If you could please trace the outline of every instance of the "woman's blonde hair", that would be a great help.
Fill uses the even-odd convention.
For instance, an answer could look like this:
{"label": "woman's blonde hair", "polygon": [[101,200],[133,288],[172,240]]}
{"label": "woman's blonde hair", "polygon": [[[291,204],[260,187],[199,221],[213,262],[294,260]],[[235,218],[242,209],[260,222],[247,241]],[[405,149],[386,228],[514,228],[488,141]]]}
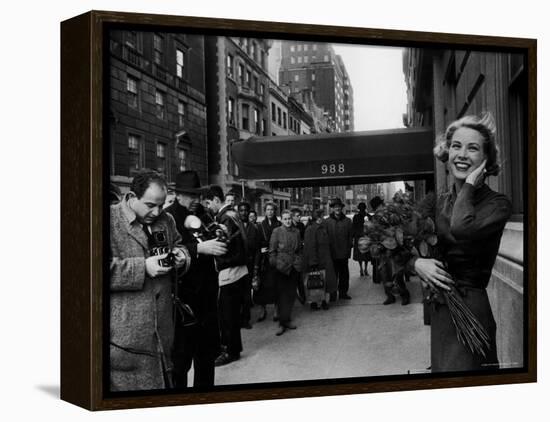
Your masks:
{"label": "woman's blonde hair", "polygon": [[483,151],[487,157],[486,170],[486,175],[498,175],[500,170],[499,153],[499,149],[496,143],[496,125],[493,117],[490,112],[484,112],[481,116],[471,115],[465,116],[451,123],[447,128],[444,134],[440,135],[437,140],[434,150],[434,154],[436,158],[443,162],[447,162],[449,158],[449,149],[452,138],[456,130],[462,127],[466,127],[478,131],[483,137]]}

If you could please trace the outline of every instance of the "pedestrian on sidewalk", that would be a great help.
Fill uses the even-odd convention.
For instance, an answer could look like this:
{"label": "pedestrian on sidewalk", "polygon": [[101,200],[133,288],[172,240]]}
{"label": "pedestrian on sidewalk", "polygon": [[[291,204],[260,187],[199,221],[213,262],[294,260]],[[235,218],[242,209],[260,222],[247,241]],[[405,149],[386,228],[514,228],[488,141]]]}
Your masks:
{"label": "pedestrian on sidewalk", "polygon": [[301,256],[302,250],[300,237],[298,229],[292,226],[291,212],[287,209],[281,214],[282,226],[275,228],[271,236],[269,250],[269,256],[270,264],[276,269],[276,283],[277,303],[279,322],[279,328],[277,335],[282,335],[287,329],[296,329],[295,325],[291,323],[292,310],[296,296],[296,289],[301,276]]}
{"label": "pedestrian on sidewalk", "polygon": [[260,251],[261,237],[256,225],[249,221],[249,216],[251,207],[249,203],[245,202],[240,202],[238,206],[239,217],[243,225],[246,239],[246,259],[248,271],[248,275],[245,279],[243,289],[243,300],[241,306],[241,328],[249,329],[253,328],[250,322],[251,316],[251,310],[253,303],[251,293],[253,285],[258,285],[260,259],[261,255]]}
{"label": "pedestrian on sidewalk", "polygon": [[215,267],[214,256],[224,255],[227,251],[225,243],[212,239],[199,242],[187,223],[195,217],[200,218],[203,224],[208,224],[209,219],[204,208],[199,202],[201,190],[200,179],[196,171],[188,170],[179,173],[176,177],[175,187],[176,201],[164,210],[173,216],[178,231],[182,237],[182,242],[188,249],[192,258],[190,269],[186,274],[178,278],[175,291],[175,295],[178,301],[190,307],[195,319],[185,320],[180,312],[176,314],[174,344],[172,355],[174,363],[174,381],[176,389],[188,387],[188,373],[193,366],[193,387],[209,387],[214,385],[215,377],[215,360],[220,353],[220,343],[218,305],[218,274]]}
{"label": "pedestrian on sidewalk", "polygon": [[366,209],[366,205],[363,201],[357,205],[358,211],[353,218],[352,222],[353,238],[353,260],[358,262],[360,270],[360,276],[369,276],[367,267],[370,260],[370,254],[367,252],[361,253],[358,248],[358,240],[364,236],[364,228],[365,220],[367,217]]}
{"label": "pedestrian on sidewalk", "polygon": [[[292,216],[292,225],[299,230],[300,237],[302,244],[302,248],[303,246],[304,237],[305,231],[305,225],[301,221],[301,210],[298,208],[294,208],[291,210]],[[306,299],[306,295],[303,278],[301,276],[298,283],[297,292],[297,296],[298,300],[302,305],[305,304]]]}
{"label": "pedestrian on sidewalk", "polygon": [[[267,315],[267,304],[276,304],[276,269],[270,264],[269,255],[269,244],[272,233],[276,227],[282,226],[277,217],[277,208],[276,204],[272,202],[267,202],[264,207],[264,220],[258,226],[261,237],[261,241],[260,276],[259,285],[253,296],[254,303],[261,305],[261,312],[257,322],[265,321]],[[273,321],[278,321],[276,305],[275,305]]]}
{"label": "pedestrian on sidewalk", "polygon": [[[382,305],[389,305],[396,302],[395,294],[399,294],[401,298],[401,304],[406,305],[410,303],[410,293],[405,285],[405,281],[402,277],[395,280],[391,262],[388,260],[383,261],[379,258],[372,258],[373,272],[373,283],[382,283],[386,297],[386,298]],[[379,208],[384,206],[384,201],[379,196],[375,196],[370,202],[371,207],[375,213]]]}
{"label": "pedestrian on sidewalk", "polygon": [[225,227],[227,239],[227,253],[215,258],[216,266],[218,271],[219,293],[218,303],[220,320],[220,335],[223,352],[218,357],[215,362],[215,366],[222,366],[239,359],[243,348],[242,344],[240,316],[243,286],[248,273],[246,262],[246,250],[242,225],[231,203],[224,203],[224,195],[221,187],[214,185],[206,193],[205,198],[208,209],[214,214],[216,223]]}
{"label": "pedestrian on sidewalk", "polygon": [[306,227],[304,241],[303,263],[304,273],[319,270],[324,272],[324,287],[320,292],[307,290],[310,305],[312,310],[318,309],[320,304],[322,309],[327,310],[329,307],[328,303],[331,293],[336,293],[337,289],[337,281],[330,251],[329,235],[326,228],[322,223],[324,214],[322,209],[318,209],[313,212],[314,220]]}
{"label": "pedestrian on sidewalk", "polygon": [[[348,261],[351,255],[353,234],[352,229],[352,221],[343,213],[344,205],[339,198],[335,198],[330,204],[332,211],[329,217],[323,221],[329,236],[331,255],[338,282],[338,295],[340,299],[348,300],[352,298],[348,295],[349,285],[349,272]],[[336,297],[335,293],[331,295],[331,301],[335,301]]]}

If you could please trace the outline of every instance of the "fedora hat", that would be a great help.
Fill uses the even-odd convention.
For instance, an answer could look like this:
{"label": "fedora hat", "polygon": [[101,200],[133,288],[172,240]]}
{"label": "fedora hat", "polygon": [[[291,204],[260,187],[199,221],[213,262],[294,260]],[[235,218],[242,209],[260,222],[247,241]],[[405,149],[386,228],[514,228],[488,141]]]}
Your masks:
{"label": "fedora hat", "polygon": [[340,207],[344,208],[344,205],[340,199],[340,198],[336,197],[338,198],[334,198],[330,203],[330,207],[340,206]]}
{"label": "fedora hat", "polygon": [[175,193],[199,193],[201,190],[201,186],[200,179],[196,171],[190,170],[180,172],[176,175],[175,188]]}

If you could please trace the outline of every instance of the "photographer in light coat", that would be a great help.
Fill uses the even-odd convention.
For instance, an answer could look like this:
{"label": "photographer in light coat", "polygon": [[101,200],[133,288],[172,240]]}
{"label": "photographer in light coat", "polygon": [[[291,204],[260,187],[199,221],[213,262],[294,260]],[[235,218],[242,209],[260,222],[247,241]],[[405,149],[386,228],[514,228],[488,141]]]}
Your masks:
{"label": "photographer in light coat", "polygon": [[[143,171],[133,179],[130,191],[119,204],[110,207],[110,385],[111,391],[149,390],[172,387],[172,363],[170,355],[173,344],[174,327],[172,313],[173,309],[172,292],[176,271],[184,272],[190,261],[189,253],[183,245],[173,218],[162,211],[167,192],[166,182],[159,173]],[[170,252],[157,255],[159,246]]]}

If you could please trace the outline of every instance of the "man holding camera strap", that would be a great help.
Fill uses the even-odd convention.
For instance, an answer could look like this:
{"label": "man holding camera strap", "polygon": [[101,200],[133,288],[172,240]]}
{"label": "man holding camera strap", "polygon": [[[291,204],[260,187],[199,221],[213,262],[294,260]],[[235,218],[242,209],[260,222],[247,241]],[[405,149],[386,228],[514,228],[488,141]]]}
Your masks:
{"label": "man holding camera strap", "polygon": [[170,354],[173,345],[174,329],[172,292],[175,270],[182,273],[189,264],[190,258],[187,249],[183,246],[173,218],[162,211],[167,192],[166,182],[160,174],[152,171],[142,171],[134,177],[129,192],[120,203],[110,206],[110,391],[148,390],[172,387],[172,360]]}
{"label": "man holding camera strap", "polygon": [[224,255],[227,251],[226,244],[215,239],[200,241],[186,225],[189,216],[204,219],[206,212],[200,203],[200,180],[197,172],[188,170],[177,174],[175,187],[176,201],[165,210],[175,218],[177,228],[182,237],[182,242],[189,250],[192,257],[191,268],[184,276],[178,278],[176,297],[181,306],[188,307],[176,315],[174,347],[173,352],[175,388],[184,388],[188,386],[188,373],[193,363],[194,374],[193,387],[208,387],[214,385],[215,371],[214,361],[220,352],[220,338],[218,318],[218,274],[215,267],[214,256]]}

